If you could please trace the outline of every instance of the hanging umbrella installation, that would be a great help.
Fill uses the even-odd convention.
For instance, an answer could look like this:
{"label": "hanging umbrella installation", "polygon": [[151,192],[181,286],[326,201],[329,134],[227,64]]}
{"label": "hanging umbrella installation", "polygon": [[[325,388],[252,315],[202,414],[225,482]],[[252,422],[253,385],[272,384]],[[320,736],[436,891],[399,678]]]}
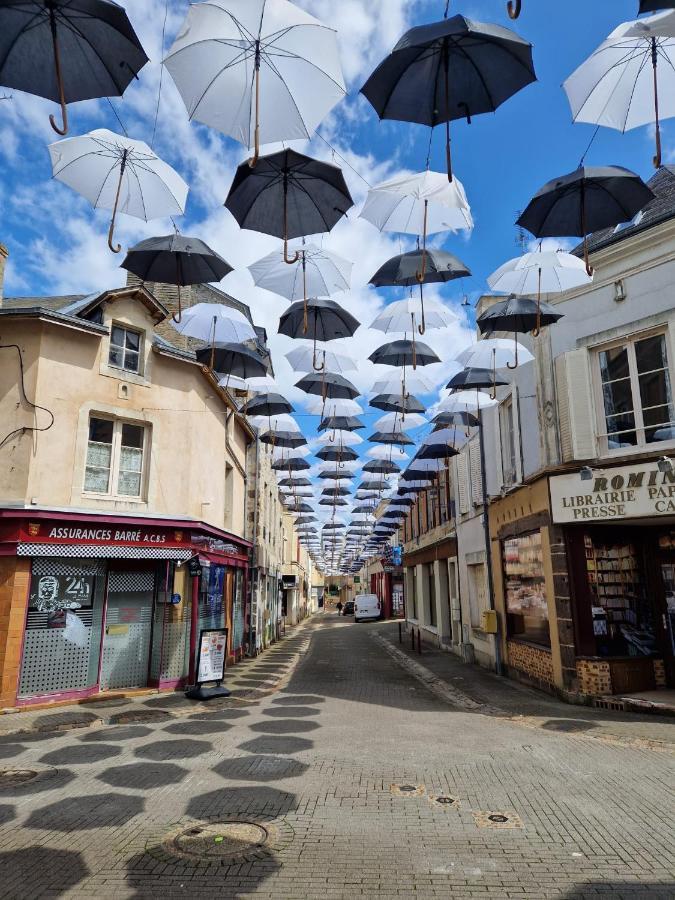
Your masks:
{"label": "hanging umbrella installation", "polygon": [[618,26],[581,66],[565,81],[563,86],[569,100],[574,121],[606,126],[623,132],[641,126],[654,124],[656,149],[653,161],[655,168],[660,168],[662,159],[661,120],[675,116],[675,13],[667,13],[650,19],[625,22]]}
{"label": "hanging umbrella installation", "polygon": [[296,347],[285,355],[294,371],[311,373],[314,369],[314,362],[319,359],[321,363],[321,371],[325,370],[340,374],[350,371],[356,371],[358,367],[355,359],[347,354],[327,349],[323,346],[319,346],[317,341],[316,348],[301,346]]}
{"label": "hanging umbrella installation", "polygon": [[211,343],[213,346],[217,343],[241,343],[245,341],[257,339],[256,333],[249,319],[239,310],[221,304],[207,303],[199,303],[183,312],[179,305],[179,317],[173,316],[174,326],[179,333],[185,336]]}
{"label": "hanging umbrella installation", "polygon": [[496,25],[474,22],[460,15],[437,22],[412,28],[401,38],[389,56],[377,67],[361,90],[381,118],[418,123],[432,127],[446,123],[446,152],[448,179],[452,181],[452,162],[450,144],[450,121],[464,118],[470,124],[475,115],[494,111],[509,98],[536,79],[532,57],[532,46],[509,29]]}
{"label": "hanging umbrella installation", "polygon": [[257,352],[242,344],[234,343],[223,343],[201,348],[196,351],[196,357],[199,362],[208,367],[227,376],[232,375],[241,378],[246,378],[265,375],[267,371],[267,365]]}
{"label": "hanging umbrella installation", "polygon": [[402,398],[400,394],[393,394],[381,393],[372,398],[369,402],[370,406],[387,412],[414,413],[424,413],[426,408],[422,402],[412,395],[408,394],[406,398]]}
{"label": "hanging umbrella installation", "polygon": [[[176,285],[178,290],[178,316],[173,319],[178,325],[181,321],[181,287],[196,284],[219,282],[232,271],[232,267],[206,244],[197,238],[175,234],[150,238],[141,242],[130,249],[121,265],[126,270],[134,274],[145,282]],[[236,340],[241,338],[228,337],[223,340]]]}
{"label": "hanging umbrella installation", "polygon": [[314,354],[312,363],[314,371],[321,371],[324,363],[317,364],[316,351],[317,341],[324,342],[352,336],[360,326],[359,322],[336,302],[327,298],[314,298],[306,301],[300,301],[291,305],[287,311],[280,318],[278,333],[294,338],[305,338],[313,341]]}
{"label": "hanging umbrella installation", "polygon": [[111,209],[112,215],[108,235],[108,245],[114,253],[120,252],[121,246],[114,246],[113,237],[117,213],[121,212],[145,220],[183,214],[189,187],[172,168],[155,154],[145,142],[118,135],[106,129],[97,129],[85,135],[66,139],[49,145],[53,176],[82,195],[96,208]]}
{"label": "hanging umbrella installation", "polygon": [[485,369],[492,368],[494,377],[496,380],[496,371],[501,368],[516,369],[519,363],[527,363],[533,361],[534,357],[530,351],[516,341],[513,342],[507,339],[491,338],[478,342],[463,352],[457,357],[457,361],[465,366]]}
{"label": "hanging umbrella installation", "polygon": [[[518,333],[530,333],[535,337],[539,335],[541,327],[549,326],[559,321],[563,316],[550,305],[522,297],[513,297],[495,304],[478,317],[477,322],[481,334],[491,335],[496,332],[512,331],[516,337]],[[517,353],[514,368],[518,366]]]}
{"label": "hanging umbrella installation", "polygon": [[372,353],[369,358],[372,363],[399,367],[402,369],[401,396],[403,400],[407,399],[408,393],[406,389],[406,367],[412,366],[415,370],[418,365],[424,366],[441,361],[433,350],[425,344],[405,339],[383,345]]}
{"label": "hanging umbrella installation", "polygon": [[284,240],[284,261],[290,265],[299,260],[299,252],[290,258],[288,254],[288,240],[296,237],[329,232],[354,204],[340,168],[305,156],[293,150],[287,149],[260,158],[254,170],[245,163],[239,166],[225,204],[241,228],[252,230],[278,237]]}
{"label": "hanging umbrella installation", "polygon": [[286,0],[210,0],[191,5],[182,28],[164,61],[186,106],[190,118],[212,127],[254,150],[251,167],[257,163],[261,143],[310,138],[323,118],[345,93],[335,31]]}
{"label": "hanging umbrella installation", "polygon": [[292,266],[286,265],[283,252],[274,252],[248,267],[256,286],[280,295],[291,301],[305,300],[309,297],[322,297],[349,290],[353,264],[339,256],[313,244],[303,244],[298,248],[299,260]]}
{"label": "hanging umbrella installation", "polygon": [[294,410],[293,405],[284,397],[277,393],[259,394],[245,403],[242,410],[246,415],[253,416],[265,416],[269,417],[284,414],[291,414]]}
{"label": "hanging umbrella installation", "polygon": [[62,136],[68,133],[68,102],[122,95],[131,81],[136,78],[148,59],[123,8],[110,0],[5,0],[0,7],[0,84],[57,102],[61,105],[62,125],[58,125],[53,115],[48,118],[53,129]]}
{"label": "hanging umbrella installation", "polygon": [[586,270],[589,276],[594,273],[588,259],[588,246],[587,237],[591,233],[629,221],[648,203],[654,199],[654,195],[639,176],[627,169],[613,166],[599,167],[582,167],[575,171],[548,182],[535,195],[517,221],[519,226],[529,231],[537,238],[575,236],[583,239]]}

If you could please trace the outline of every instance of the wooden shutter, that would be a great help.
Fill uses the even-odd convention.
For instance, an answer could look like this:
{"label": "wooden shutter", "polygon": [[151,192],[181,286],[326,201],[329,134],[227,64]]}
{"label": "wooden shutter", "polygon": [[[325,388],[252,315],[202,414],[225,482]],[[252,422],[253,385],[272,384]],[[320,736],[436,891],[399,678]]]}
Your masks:
{"label": "wooden shutter", "polygon": [[469,449],[470,469],[471,498],[474,505],[479,505],[483,503],[482,481],[480,459],[480,450],[478,444],[472,444]]}
{"label": "wooden shutter", "polygon": [[457,482],[459,502],[459,509],[462,514],[469,512],[469,495],[467,475],[467,456],[466,451],[462,451],[456,458],[457,470]]}
{"label": "wooden shutter", "polygon": [[555,369],[561,454],[563,461],[594,459],[597,455],[596,430],[596,419],[593,400],[592,383],[588,351],[584,349],[568,351],[555,359]]}

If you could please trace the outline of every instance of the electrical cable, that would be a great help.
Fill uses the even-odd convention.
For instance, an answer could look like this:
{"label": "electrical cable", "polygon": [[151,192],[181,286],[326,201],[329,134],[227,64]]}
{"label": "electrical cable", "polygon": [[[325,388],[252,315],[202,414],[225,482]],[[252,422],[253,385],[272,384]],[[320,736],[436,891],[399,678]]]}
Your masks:
{"label": "electrical cable", "polygon": [[0,349],[15,349],[18,355],[21,379],[19,383],[23,401],[35,411],[40,410],[46,412],[51,418],[50,424],[45,427],[27,426],[23,426],[12,431],[0,440],[0,450],[15,436],[24,434],[27,432],[45,432],[53,427],[55,420],[54,412],[45,407],[37,404],[28,399],[25,388],[25,373],[22,352],[20,346],[16,344],[0,345]]}

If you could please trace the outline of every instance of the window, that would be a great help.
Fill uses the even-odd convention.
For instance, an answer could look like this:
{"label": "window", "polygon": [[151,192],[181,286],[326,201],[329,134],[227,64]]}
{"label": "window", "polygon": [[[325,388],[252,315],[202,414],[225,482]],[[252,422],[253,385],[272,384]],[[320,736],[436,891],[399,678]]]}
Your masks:
{"label": "window", "polygon": [[120,421],[91,417],[89,424],[89,435],[86,460],[84,490],[92,493],[137,498],[142,495],[143,483],[146,430],[144,426]]}
{"label": "window", "polygon": [[657,334],[652,336],[599,351],[598,357],[607,450],[614,450],[646,445],[675,439],[675,416],[673,412],[672,394],[665,335]]}
{"label": "window", "polygon": [[509,398],[500,406],[500,424],[503,482],[504,486],[510,486],[516,483],[516,454],[514,424],[514,418],[513,399]]}
{"label": "window", "polygon": [[503,542],[503,563],[509,636],[519,637],[546,646],[550,646],[550,636],[542,549],[541,532],[537,532]]}
{"label": "window", "polygon": [[110,366],[122,369],[128,372],[138,374],[140,370],[141,333],[137,331],[113,324],[111,330],[108,362]]}
{"label": "window", "polygon": [[473,628],[482,628],[482,612],[488,608],[487,601],[487,595],[486,572],[484,563],[466,565],[467,569],[469,590],[470,621]]}

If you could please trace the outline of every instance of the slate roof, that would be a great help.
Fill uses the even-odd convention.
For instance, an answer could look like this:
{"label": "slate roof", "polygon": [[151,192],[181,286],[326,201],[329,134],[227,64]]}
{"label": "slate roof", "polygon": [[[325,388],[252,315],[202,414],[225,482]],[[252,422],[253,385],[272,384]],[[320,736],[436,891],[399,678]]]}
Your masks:
{"label": "slate roof", "polygon": [[[588,241],[589,252],[594,252],[619,242],[675,217],[675,166],[664,166],[651,177],[647,184],[655,195],[654,199],[643,208],[642,214],[636,224],[630,224],[617,230],[613,227],[596,232],[589,236]],[[581,257],[583,253],[583,243],[581,243],[570,252]]]}

